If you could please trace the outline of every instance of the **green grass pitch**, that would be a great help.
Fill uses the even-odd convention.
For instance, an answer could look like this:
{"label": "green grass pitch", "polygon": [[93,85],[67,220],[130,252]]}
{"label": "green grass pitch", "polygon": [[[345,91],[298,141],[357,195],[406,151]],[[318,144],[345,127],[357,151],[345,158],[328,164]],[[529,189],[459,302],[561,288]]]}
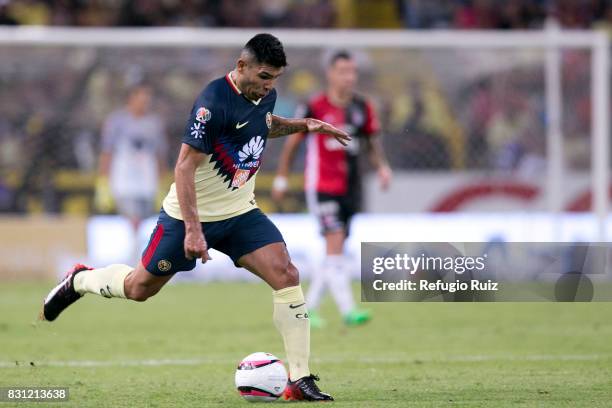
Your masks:
{"label": "green grass pitch", "polygon": [[[320,387],[337,398],[332,407],[502,407],[511,406],[548,407],[609,407],[612,403],[612,303],[573,304],[565,303],[384,303],[364,305],[374,311],[374,320],[364,328],[344,328],[329,299],[321,312],[330,322],[326,329],[312,332],[312,371],[321,375]],[[265,285],[244,283],[182,284],[170,285],[149,301],[137,303],[88,295],[70,308],[53,323],[35,322],[40,304],[52,283],[0,283],[0,386],[64,386],[70,388],[70,401],[61,403],[20,403],[13,406],[106,407],[245,407],[250,405],[235,392],[233,381],[235,367],[241,358],[254,351],[267,351],[284,358],[281,340],[273,326],[270,290]],[[1,401],[0,408],[12,405]]]}

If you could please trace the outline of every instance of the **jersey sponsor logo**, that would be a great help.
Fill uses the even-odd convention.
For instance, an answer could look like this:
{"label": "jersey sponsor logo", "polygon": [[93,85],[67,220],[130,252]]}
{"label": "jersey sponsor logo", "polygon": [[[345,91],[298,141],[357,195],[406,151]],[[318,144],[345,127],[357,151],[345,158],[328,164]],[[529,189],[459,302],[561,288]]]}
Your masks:
{"label": "jersey sponsor logo", "polygon": [[171,269],[172,265],[170,261],[163,259],[159,261],[157,265],[158,269],[162,272],[167,272]]}
{"label": "jersey sponsor logo", "polygon": [[237,169],[232,180],[231,187],[238,188],[242,187],[248,180],[251,171],[242,169]]}
{"label": "jersey sponsor logo", "polygon": [[260,165],[260,161],[258,160],[254,161],[246,162],[243,163],[235,164],[233,166],[234,169],[249,169],[258,168]]}
{"label": "jersey sponsor logo", "polygon": [[240,129],[245,126],[250,122],[248,121],[247,121],[243,123],[238,122],[235,126],[236,129]]}
{"label": "jersey sponsor logo", "polygon": [[300,313],[295,315],[295,317],[298,319],[309,319],[309,317],[308,313]]}
{"label": "jersey sponsor logo", "polygon": [[239,158],[242,163],[247,162],[254,161],[258,160],[260,156],[263,151],[264,145],[264,141],[261,136],[257,136],[252,138],[249,142],[245,144],[238,154]]}
{"label": "jersey sponsor logo", "polygon": [[205,123],[211,119],[211,112],[205,107],[203,106],[199,108],[198,109],[196,113],[196,121],[197,121],[201,123]]}
{"label": "jersey sponsor logo", "polygon": [[266,124],[269,130],[270,128],[271,130],[272,122],[272,116],[271,112],[267,112],[266,115]]}

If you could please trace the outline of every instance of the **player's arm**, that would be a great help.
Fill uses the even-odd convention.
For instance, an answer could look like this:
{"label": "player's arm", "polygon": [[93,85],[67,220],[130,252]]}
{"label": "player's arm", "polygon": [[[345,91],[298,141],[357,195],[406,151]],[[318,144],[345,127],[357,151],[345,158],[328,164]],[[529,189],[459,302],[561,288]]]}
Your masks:
{"label": "player's arm", "polygon": [[303,138],[303,133],[294,133],[289,136],[285,142],[279,159],[276,175],[273,182],[272,193],[272,198],[276,201],[281,201],[284,197],[284,195],[288,187],[288,175],[296,152]]}
{"label": "player's arm", "polygon": [[201,258],[203,263],[210,259],[207,246],[199,219],[195,189],[195,172],[197,168],[204,160],[205,154],[185,143],[182,143],[175,169],[175,181],[178,199],[181,212],[185,226],[185,236],[184,245],[185,255],[187,259]]}
{"label": "player's arm", "polygon": [[392,177],[392,173],[381,142],[380,131],[380,125],[374,108],[371,103],[366,102],[366,119],[363,130],[368,137],[366,137],[370,163],[376,168],[381,188],[384,190],[388,189]]}
{"label": "player's arm", "polygon": [[369,153],[369,158],[372,165],[376,168],[381,188],[384,190],[388,189],[392,176],[392,172],[389,165],[379,136],[371,136],[367,138],[367,145]]}
{"label": "player's arm", "polygon": [[312,118],[300,118],[290,119],[281,117],[276,115],[272,115],[272,123],[268,134],[268,138],[276,138],[296,133],[313,132],[332,135],[343,145],[346,146],[347,142],[351,140],[350,136],[345,132],[335,127],[328,123]]}

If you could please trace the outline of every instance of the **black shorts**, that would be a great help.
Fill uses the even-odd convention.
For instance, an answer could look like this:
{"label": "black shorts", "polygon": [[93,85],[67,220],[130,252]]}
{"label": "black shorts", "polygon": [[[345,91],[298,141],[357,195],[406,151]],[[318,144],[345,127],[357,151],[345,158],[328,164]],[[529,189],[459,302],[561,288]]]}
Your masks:
{"label": "black shorts", "polygon": [[359,205],[358,200],[351,195],[346,195],[338,196],[317,192],[314,202],[310,202],[310,211],[316,216],[319,221],[321,233],[324,234],[340,230],[344,230],[348,237],[351,218],[358,211]]}
{"label": "black shorts", "polygon": [[[237,267],[241,267],[237,263],[239,258],[268,244],[278,242],[284,242],[282,235],[275,225],[258,209],[254,209],[244,214],[220,221],[201,223],[207,243],[209,248],[213,248],[229,256]],[[197,259],[185,259],[184,250],[185,226],[183,221],[170,217],[162,208],[156,225],[149,242],[142,255],[142,262],[147,271],[155,275],[161,276],[173,274],[180,271],[188,271],[194,269]]]}

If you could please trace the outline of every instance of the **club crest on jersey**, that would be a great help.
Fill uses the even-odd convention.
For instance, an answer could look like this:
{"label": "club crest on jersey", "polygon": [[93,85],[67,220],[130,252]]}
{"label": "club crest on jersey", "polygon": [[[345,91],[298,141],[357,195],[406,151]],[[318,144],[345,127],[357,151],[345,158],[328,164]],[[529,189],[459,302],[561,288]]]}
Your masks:
{"label": "club crest on jersey", "polygon": [[272,116],[271,112],[267,112],[266,117],[266,124],[269,130],[270,128],[271,130],[272,122]]}
{"label": "club crest on jersey", "polygon": [[196,113],[196,120],[201,123],[205,123],[210,120],[211,116],[211,112],[207,108],[202,106],[203,107],[198,108],[197,112]]}
{"label": "club crest on jersey", "polygon": [[162,272],[167,272],[171,269],[172,265],[170,261],[163,259],[158,262],[158,269]]}

